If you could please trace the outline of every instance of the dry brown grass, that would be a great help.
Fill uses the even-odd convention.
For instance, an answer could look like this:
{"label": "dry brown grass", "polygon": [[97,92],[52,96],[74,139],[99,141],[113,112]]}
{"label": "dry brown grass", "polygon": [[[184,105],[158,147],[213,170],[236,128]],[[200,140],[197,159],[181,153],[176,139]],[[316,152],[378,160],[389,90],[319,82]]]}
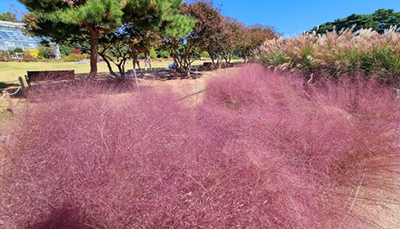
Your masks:
{"label": "dry brown grass", "polygon": [[[370,29],[362,29],[356,33],[351,29],[347,29],[339,32],[328,32],[327,34],[305,33],[296,37],[282,39],[281,37],[271,40],[267,40],[261,47],[261,51],[264,63],[275,70],[282,71],[288,70],[293,72],[305,74],[309,77],[313,73],[318,73],[327,78],[336,78],[342,74],[352,75],[355,72],[360,72],[367,76],[393,81],[397,80],[396,74],[400,69],[400,34],[397,30],[393,29],[388,30],[385,34],[380,34]],[[384,79],[389,77],[393,77],[396,79]]]}

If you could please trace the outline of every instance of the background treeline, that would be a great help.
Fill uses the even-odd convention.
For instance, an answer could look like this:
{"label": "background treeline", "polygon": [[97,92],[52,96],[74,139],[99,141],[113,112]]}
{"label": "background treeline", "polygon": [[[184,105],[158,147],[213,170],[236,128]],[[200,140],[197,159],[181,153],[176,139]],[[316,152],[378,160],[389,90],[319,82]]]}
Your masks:
{"label": "background treeline", "polygon": [[354,27],[355,32],[356,31],[362,28],[367,29],[371,28],[372,30],[376,31],[382,35],[386,30],[390,28],[399,26],[400,22],[400,12],[394,12],[394,9],[380,9],[371,14],[353,14],[345,18],[341,19],[341,18],[337,19],[332,22],[327,22],[323,24],[314,27],[311,31],[315,31],[321,34],[325,33],[328,31],[330,32],[335,30],[339,31],[343,29],[348,29]]}

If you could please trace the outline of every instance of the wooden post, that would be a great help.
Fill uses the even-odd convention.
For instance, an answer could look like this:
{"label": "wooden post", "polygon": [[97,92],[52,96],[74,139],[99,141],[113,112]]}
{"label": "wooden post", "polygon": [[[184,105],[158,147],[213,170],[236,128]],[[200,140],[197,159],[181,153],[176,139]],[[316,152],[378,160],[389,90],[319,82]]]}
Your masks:
{"label": "wooden post", "polygon": [[18,77],[20,83],[22,95],[23,93],[24,95],[25,91],[26,88],[22,77]]}
{"label": "wooden post", "polygon": [[4,95],[5,93],[5,98],[9,105],[12,113],[15,114],[16,114],[16,109],[11,99],[11,98],[6,90],[1,91],[3,92]]}

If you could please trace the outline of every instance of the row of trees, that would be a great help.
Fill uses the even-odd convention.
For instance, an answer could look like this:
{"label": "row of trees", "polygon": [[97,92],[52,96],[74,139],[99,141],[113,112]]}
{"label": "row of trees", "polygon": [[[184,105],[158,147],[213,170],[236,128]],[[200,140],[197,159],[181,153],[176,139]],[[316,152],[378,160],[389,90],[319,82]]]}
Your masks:
{"label": "row of trees", "polygon": [[208,52],[215,67],[220,67],[223,61],[230,62],[232,55],[238,55],[247,60],[254,55],[263,42],[268,39],[273,39],[279,35],[273,27],[257,24],[248,26],[231,17],[222,15],[220,12],[221,10],[219,6],[214,6],[212,1],[200,1],[190,4],[183,4],[180,9],[180,13],[184,15],[188,15],[192,18],[196,19],[196,23],[192,31],[186,37],[168,37],[163,40],[162,46],[169,51],[177,64],[178,71],[183,72],[188,72],[193,59],[189,58],[195,55],[199,55],[201,50]]}
{"label": "row of trees", "polygon": [[380,9],[371,14],[353,14],[343,19],[339,18],[332,22],[327,22],[323,24],[314,27],[311,31],[316,31],[317,33],[324,34],[328,31],[329,32],[334,30],[339,31],[352,28],[354,25],[354,30],[357,31],[362,28],[367,29],[371,28],[381,34],[382,34],[387,30],[392,27],[398,27],[400,24],[400,12],[394,12],[394,9]]}
{"label": "row of trees", "polygon": [[[90,45],[91,61],[91,71],[88,78],[94,78],[97,74],[97,58],[99,54],[107,63],[112,73],[111,63],[116,64],[122,77],[125,70],[125,64],[128,59],[137,59],[140,53],[149,53],[150,47],[157,47],[168,52],[174,60],[177,71],[183,74],[188,73],[194,57],[205,51],[209,53],[215,67],[219,67],[224,61],[229,62],[233,55],[239,55],[246,60],[250,58],[264,41],[279,36],[275,28],[259,24],[248,26],[232,18],[222,15],[219,6],[214,6],[213,1],[201,0],[185,3],[180,0],[85,0],[81,1],[65,0],[18,0],[25,5],[30,12],[24,16],[23,20],[27,26],[27,32],[35,36],[49,37],[54,42],[75,47]],[[118,56],[117,60],[110,56]]]}

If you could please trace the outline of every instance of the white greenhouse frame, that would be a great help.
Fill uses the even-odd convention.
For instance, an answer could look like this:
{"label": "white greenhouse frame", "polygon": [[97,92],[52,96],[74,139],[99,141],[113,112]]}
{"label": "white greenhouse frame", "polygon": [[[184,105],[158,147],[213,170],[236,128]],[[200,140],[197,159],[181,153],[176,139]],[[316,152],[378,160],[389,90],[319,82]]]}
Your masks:
{"label": "white greenhouse frame", "polygon": [[[22,29],[24,25],[23,23],[17,23],[5,21],[0,21],[0,50],[7,51],[11,51],[17,48],[21,48],[24,50],[38,48],[39,44],[43,39],[38,37],[30,37],[23,34]],[[59,47],[57,44],[51,43],[56,49],[56,58],[59,59],[60,55]]]}

